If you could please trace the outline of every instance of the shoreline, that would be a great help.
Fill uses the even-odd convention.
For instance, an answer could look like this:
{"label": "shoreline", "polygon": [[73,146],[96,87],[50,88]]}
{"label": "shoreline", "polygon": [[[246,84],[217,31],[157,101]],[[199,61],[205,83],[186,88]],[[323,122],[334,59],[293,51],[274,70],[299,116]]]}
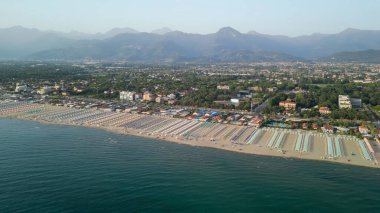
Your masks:
{"label": "shoreline", "polygon": [[125,136],[130,136],[139,137],[147,139],[151,139],[158,140],[165,143],[173,143],[187,146],[204,148],[208,148],[226,151],[233,153],[237,153],[241,154],[252,155],[262,157],[262,156],[278,158],[282,158],[296,160],[301,160],[314,161],[330,163],[341,165],[347,165],[356,167],[379,168],[379,166],[371,165],[354,164],[350,163],[336,161],[328,159],[322,159],[304,158],[295,156],[277,155],[273,155],[251,152],[245,151],[243,150],[220,147],[189,143],[184,143],[180,141],[171,139],[158,137],[154,137],[149,135],[134,133],[129,132],[125,133],[109,128],[105,128],[94,126],[89,126],[77,124],[69,123],[51,122],[42,120],[32,119],[28,119],[21,117],[4,117],[0,116],[0,120],[2,118],[19,120],[35,122],[42,124],[49,125],[59,125],[77,127],[81,127],[86,128],[95,129],[108,132],[114,134]]}
{"label": "shoreline", "polygon": [[[33,109],[38,108],[43,109],[43,113],[33,116],[24,113],[31,109],[31,107],[22,108],[15,113],[0,113],[0,118],[6,118],[31,121],[37,122],[49,125],[79,126],[87,128],[98,129],[120,135],[127,135],[198,147],[205,147],[224,150],[234,152],[260,156],[282,157],[287,159],[308,160],[316,160],[324,162],[335,163],[358,166],[363,166],[373,168],[380,168],[377,162],[378,152],[375,153],[373,161],[365,158],[357,141],[352,138],[329,135],[318,134],[304,130],[286,130],[274,128],[263,128],[257,129],[244,126],[238,126],[226,124],[207,124],[207,123],[176,118],[170,118],[148,115],[137,115],[125,113],[117,113],[110,112],[99,117],[98,114],[103,113],[98,110],[93,110],[83,111],[62,107],[42,105],[33,105]],[[86,122],[71,122],[54,118],[57,116],[70,113],[74,114],[80,112],[82,117],[86,117]],[[339,141],[334,143],[334,157],[328,157],[328,148],[327,143],[330,137],[334,140]],[[88,121],[87,117],[92,117],[94,113],[97,117]],[[303,152],[298,146],[303,146]],[[298,143],[300,137],[303,142]]]}

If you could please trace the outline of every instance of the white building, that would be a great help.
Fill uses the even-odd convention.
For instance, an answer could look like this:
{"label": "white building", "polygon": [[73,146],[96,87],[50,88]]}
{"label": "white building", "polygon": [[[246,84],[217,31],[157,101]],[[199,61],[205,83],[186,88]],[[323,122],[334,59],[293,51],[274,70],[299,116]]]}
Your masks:
{"label": "white building", "polygon": [[37,94],[44,95],[49,94],[52,90],[53,89],[49,86],[45,86],[41,87],[38,91],[37,89]]}
{"label": "white building", "polygon": [[230,98],[230,102],[233,104],[238,105],[240,102],[240,100],[235,98],[232,98],[231,100]]}
{"label": "white building", "polygon": [[21,85],[20,83],[16,83],[15,93],[16,92],[17,93],[22,92],[26,92],[28,88],[27,89],[27,85]]}
{"label": "white building", "polygon": [[227,85],[217,85],[217,89],[220,90],[230,90],[230,87]]}
{"label": "white building", "polygon": [[352,107],[351,101],[349,96],[347,95],[339,95],[338,99],[339,107],[340,109],[347,108],[351,109]]}
{"label": "white building", "polygon": [[176,95],[174,94],[170,94],[166,97],[168,97],[168,99],[172,100],[176,98]]}
{"label": "white building", "polygon": [[135,92],[125,91],[121,91],[120,94],[120,100],[127,101],[134,101],[135,99],[135,94],[136,94]]}

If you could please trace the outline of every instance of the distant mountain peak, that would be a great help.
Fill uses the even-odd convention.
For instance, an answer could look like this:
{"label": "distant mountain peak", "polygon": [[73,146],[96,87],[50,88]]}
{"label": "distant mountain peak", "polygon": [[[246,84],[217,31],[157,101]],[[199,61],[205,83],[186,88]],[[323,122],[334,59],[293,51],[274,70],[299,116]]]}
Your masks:
{"label": "distant mountain peak", "polygon": [[174,31],[167,27],[163,27],[159,29],[157,29],[152,31],[151,33],[156,34],[163,35],[167,33]]}
{"label": "distant mountain peak", "polygon": [[219,35],[227,36],[236,37],[240,35],[241,35],[241,33],[235,29],[231,27],[224,27],[220,29],[219,30],[217,33]]}
{"label": "distant mountain peak", "polygon": [[250,31],[246,34],[255,35],[260,35],[262,34],[257,32],[257,31],[252,30]]}
{"label": "distant mountain peak", "polygon": [[7,30],[19,32],[22,31],[31,31],[38,32],[36,31],[40,32],[41,31],[35,28],[27,28],[20,25],[16,25],[8,28],[3,28],[3,30]]}
{"label": "distant mountain peak", "polygon": [[116,34],[127,33],[139,33],[138,31],[131,28],[126,27],[124,28],[114,28],[106,32],[105,34],[118,35]]}
{"label": "distant mountain peak", "polygon": [[348,28],[344,30],[340,33],[342,34],[349,33],[357,32],[361,31],[361,30],[353,28]]}
{"label": "distant mountain peak", "polygon": [[240,33],[240,32],[233,28],[229,26],[225,27],[220,28],[218,32],[233,32]]}

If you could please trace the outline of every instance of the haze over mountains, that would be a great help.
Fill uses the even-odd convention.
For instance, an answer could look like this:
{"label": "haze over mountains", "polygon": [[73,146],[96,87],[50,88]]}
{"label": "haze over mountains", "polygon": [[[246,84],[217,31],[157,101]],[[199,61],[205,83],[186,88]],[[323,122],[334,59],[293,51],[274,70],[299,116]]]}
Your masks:
{"label": "haze over mountains", "polygon": [[[17,26],[0,30],[0,59],[11,59],[60,60],[80,60],[84,59],[107,60],[124,60],[136,62],[200,62],[204,63],[213,62],[264,62],[312,60],[334,61],[345,62],[356,61],[372,63],[380,63],[380,57],[369,57],[368,54],[379,54],[375,50],[380,48],[380,31],[368,30],[347,29],[337,34],[314,34],[305,36],[293,37],[261,34],[253,31],[246,33],[242,33],[230,27],[221,28],[218,32],[206,35],[186,33],[165,28],[155,30],[150,33],[136,31],[130,28],[116,28],[104,33],[90,34],[78,32],[67,33],[54,31],[43,31]],[[373,52],[367,52],[371,48]]]}

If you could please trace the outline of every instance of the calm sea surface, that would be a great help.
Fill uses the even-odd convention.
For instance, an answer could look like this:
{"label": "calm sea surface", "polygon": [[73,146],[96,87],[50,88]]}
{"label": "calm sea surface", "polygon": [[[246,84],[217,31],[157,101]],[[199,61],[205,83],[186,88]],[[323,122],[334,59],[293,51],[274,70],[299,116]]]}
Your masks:
{"label": "calm sea surface", "polygon": [[193,147],[137,137],[117,135],[95,129],[56,125],[48,125],[27,121],[0,119],[0,212],[280,212],[379,212],[380,204],[380,170],[319,162],[296,160],[240,154],[214,149]]}

